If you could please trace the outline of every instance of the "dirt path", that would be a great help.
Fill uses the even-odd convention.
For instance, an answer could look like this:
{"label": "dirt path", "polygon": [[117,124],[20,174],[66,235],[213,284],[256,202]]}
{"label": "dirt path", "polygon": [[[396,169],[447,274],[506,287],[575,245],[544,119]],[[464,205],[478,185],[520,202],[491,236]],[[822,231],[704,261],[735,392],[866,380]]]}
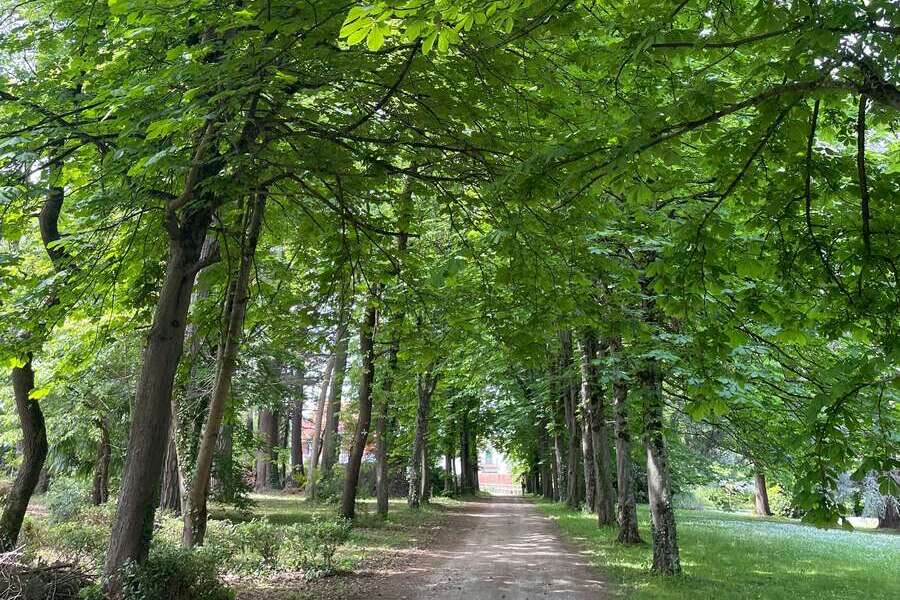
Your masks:
{"label": "dirt path", "polygon": [[609,584],[589,566],[586,557],[560,539],[556,525],[527,500],[511,497],[493,497],[466,502],[462,507],[455,508],[448,524],[433,543],[415,553],[412,561],[396,571],[373,578],[355,598],[359,600],[377,598],[395,600],[531,600],[546,599],[575,600],[599,600],[613,596]]}

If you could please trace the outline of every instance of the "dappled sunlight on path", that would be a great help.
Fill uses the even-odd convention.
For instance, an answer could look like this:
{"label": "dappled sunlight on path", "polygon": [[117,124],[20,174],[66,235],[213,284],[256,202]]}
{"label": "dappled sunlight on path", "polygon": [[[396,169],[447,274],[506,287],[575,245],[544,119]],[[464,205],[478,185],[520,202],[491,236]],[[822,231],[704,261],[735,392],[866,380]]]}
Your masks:
{"label": "dappled sunlight on path", "polygon": [[401,570],[383,575],[365,594],[366,598],[441,600],[464,600],[598,599],[611,596],[609,585],[589,565],[588,558],[561,541],[554,523],[540,514],[529,501],[515,497],[494,497],[468,501],[457,509],[450,524],[431,547],[418,550],[412,562]]}

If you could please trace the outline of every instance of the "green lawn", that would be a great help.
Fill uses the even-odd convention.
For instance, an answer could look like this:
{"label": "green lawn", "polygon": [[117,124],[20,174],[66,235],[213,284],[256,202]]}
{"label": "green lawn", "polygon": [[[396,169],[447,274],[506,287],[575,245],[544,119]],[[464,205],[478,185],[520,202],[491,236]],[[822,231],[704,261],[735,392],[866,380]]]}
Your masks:
{"label": "green lawn", "polygon": [[650,575],[649,514],[645,506],[639,509],[641,533],[648,544],[637,547],[624,547],[615,543],[615,528],[597,529],[595,515],[573,512],[558,504],[539,502],[540,508],[558,522],[564,534],[589,552],[592,562],[613,581],[620,584],[623,594],[632,600],[705,599],[827,600],[872,599],[897,600],[900,596],[900,535],[878,532],[824,530],[787,520],[767,519],[710,511],[677,511],[678,534],[684,577],[668,578]]}

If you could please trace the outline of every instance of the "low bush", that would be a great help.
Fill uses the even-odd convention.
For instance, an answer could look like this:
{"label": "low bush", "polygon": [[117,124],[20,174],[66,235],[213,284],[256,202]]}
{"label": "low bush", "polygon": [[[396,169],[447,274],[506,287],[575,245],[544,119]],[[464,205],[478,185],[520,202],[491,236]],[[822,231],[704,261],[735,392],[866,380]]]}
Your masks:
{"label": "low bush", "polygon": [[326,520],[315,520],[310,523],[292,526],[285,536],[279,552],[279,563],[291,570],[302,570],[305,577],[312,578],[330,574],[334,572],[334,557],[338,547],[348,540],[350,529],[350,522],[343,520],[334,521]]}
{"label": "low bush", "polygon": [[753,493],[746,489],[743,489],[737,485],[731,482],[724,482],[718,485],[702,486],[695,489],[694,493],[698,500],[704,504],[726,512],[734,512],[741,509],[750,509],[753,505]]}
{"label": "low bush", "polygon": [[767,490],[769,501],[770,511],[776,516],[795,518],[802,516],[802,514],[793,503],[791,495],[779,485],[768,486]]}
{"label": "low bush", "polygon": [[243,523],[233,524],[222,522],[211,522],[207,532],[207,547],[216,548],[226,570],[239,574],[253,574],[276,571],[302,571],[305,577],[316,577],[332,573],[334,569],[334,557],[338,547],[349,538],[350,526],[347,521],[317,520],[307,523],[288,525],[276,525],[264,520],[255,520]]}
{"label": "low bush", "polygon": [[139,565],[130,562],[122,572],[123,597],[129,600],[233,600],[235,594],[221,582],[218,564],[219,556],[204,549],[188,550],[168,544],[158,544],[153,547],[147,560]]}
{"label": "low bush", "polygon": [[673,505],[677,508],[691,510],[702,510],[705,506],[703,502],[693,490],[685,490],[673,495]]}
{"label": "low bush", "polygon": [[48,490],[45,496],[45,503],[52,520],[59,522],[71,519],[81,510],[89,505],[89,491],[86,483],[76,478],[61,477],[52,479]]}

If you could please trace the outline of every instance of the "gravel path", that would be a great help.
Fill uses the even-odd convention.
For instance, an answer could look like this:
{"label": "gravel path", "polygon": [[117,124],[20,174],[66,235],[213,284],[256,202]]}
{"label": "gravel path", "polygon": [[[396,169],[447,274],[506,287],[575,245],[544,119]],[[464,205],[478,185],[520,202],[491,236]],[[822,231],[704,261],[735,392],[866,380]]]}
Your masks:
{"label": "gravel path", "polygon": [[531,600],[548,599],[571,600],[600,600],[613,596],[610,585],[589,566],[585,556],[560,539],[556,525],[525,499],[512,497],[494,497],[468,501],[461,507],[452,509],[453,513],[449,523],[427,548],[420,549],[409,563],[396,570],[369,581],[355,598],[359,600],[376,598],[395,600]]}

